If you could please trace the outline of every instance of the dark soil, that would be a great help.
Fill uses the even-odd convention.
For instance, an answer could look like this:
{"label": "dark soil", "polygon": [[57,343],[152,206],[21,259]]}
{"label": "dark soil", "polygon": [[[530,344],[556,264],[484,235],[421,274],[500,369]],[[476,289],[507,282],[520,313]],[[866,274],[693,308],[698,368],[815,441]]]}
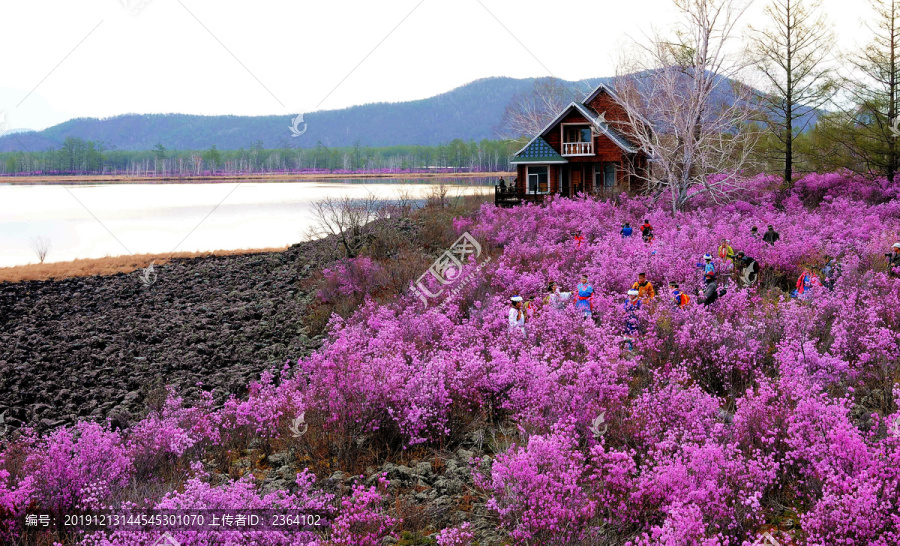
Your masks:
{"label": "dark soil", "polygon": [[320,345],[320,338],[307,339],[301,321],[309,297],[299,284],[314,268],[313,251],[317,243],[304,243],[282,252],[176,260],[156,267],[156,281],[147,287],[142,281],[142,272],[61,280],[0,283],[0,414],[5,413],[7,426],[30,425],[41,431],[80,420],[112,418],[114,426],[125,426],[147,412],[148,405],[159,404],[164,397],[164,385],[174,385],[190,404],[201,389],[212,390],[220,403],[231,393],[240,396],[265,368],[281,368],[287,360],[295,360]]}

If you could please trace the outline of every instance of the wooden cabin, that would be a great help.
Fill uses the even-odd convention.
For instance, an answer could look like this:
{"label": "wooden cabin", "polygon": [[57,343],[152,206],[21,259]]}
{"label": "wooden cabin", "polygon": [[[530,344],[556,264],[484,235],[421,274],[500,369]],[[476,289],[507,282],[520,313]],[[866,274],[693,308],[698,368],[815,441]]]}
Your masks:
{"label": "wooden cabin", "polygon": [[634,174],[648,170],[647,156],[621,131],[629,122],[623,106],[612,90],[602,83],[581,102],[572,102],[537,135],[515,154],[512,163],[517,167],[517,182],[505,192],[497,191],[497,205],[512,204],[523,200],[540,201],[547,195],[573,196],[579,193],[614,196],[624,192],[635,192],[641,190],[641,180]]}

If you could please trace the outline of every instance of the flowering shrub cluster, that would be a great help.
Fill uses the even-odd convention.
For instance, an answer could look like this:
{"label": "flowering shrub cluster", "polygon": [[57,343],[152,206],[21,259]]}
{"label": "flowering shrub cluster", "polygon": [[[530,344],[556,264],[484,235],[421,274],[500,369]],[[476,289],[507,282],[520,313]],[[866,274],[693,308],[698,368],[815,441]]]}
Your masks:
{"label": "flowering shrub cluster", "polygon": [[[16,533],[13,516],[30,503],[45,506],[87,506],[111,497],[152,466],[138,453],[193,460],[235,434],[289,439],[291,419],[303,412],[308,433],[292,440],[301,450],[324,438],[337,443],[331,454],[352,458],[374,447],[404,448],[453,441],[465,433],[465,416],[484,415],[510,439],[488,465],[475,465],[474,478],[514,544],[748,545],[773,528],[789,529],[796,544],[900,544],[900,417],[896,401],[900,391],[900,282],[888,269],[884,255],[900,237],[900,206],[893,200],[898,186],[868,184],[842,174],[809,175],[788,192],[766,177],[755,178],[738,200],[724,206],[704,202],[677,214],[647,198],[555,200],[506,210],[485,205],[473,221],[461,219],[453,224],[498,252],[471,283],[427,308],[412,294],[379,305],[369,298],[349,318],[332,318],[329,339],[319,351],[253,385],[248,400],[233,399],[216,411],[209,404],[187,409],[173,392],[165,409],[122,433],[86,423],[42,438],[27,437],[16,449],[28,454],[23,468],[0,475],[0,533]],[[314,492],[312,476],[298,478],[299,494],[261,496],[247,479],[215,488],[199,478],[153,502],[154,506],[292,505],[331,507],[335,520],[328,540],[337,544],[377,544],[399,524],[383,510],[388,497],[384,484],[354,487],[347,498],[330,500]],[[695,295],[703,277],[696,264],[706,252],[714,255],[722,238],[760,263],[759,281],[747,289],[730,279],[731,261],[714,259],[723,293],[713,305],[701,305]],[[624,293],[643,271],[660,294],[635,313],[639,324],[631,348],[625,344]],[[571,291],[583,273],[594,288],[589,319],[569,304],[559,308],[542,302],[550,279]],[[802,301],[788,296],[801,272],[820,270],[831,257],[840,265],[832,289],[817,285]],[[508,326],[509,297],[516,293],[531,301],[524,333]],[[654,241],[619,236],[621,224],[646,220],[654,226]],[[442,545],[469,543],[474,535],[466,525],[441,531],[435,538]],[[667,282],[676,281],[695,301],[680,309],[668,298]],[[367,289],[338,265],[328,273],[335,287],[347,281],[362,295]],[[750,230],[772,224],[780,234],[778,242],[769,245]],[[200,537],[184,535],[182,544],[205,544]]]}
{"label": "flowering shrub cluster", "polygon": [[375,292],[386,282],[385,273],[382,267],[366,256],[343,260],[323,271],[323,282],[318,292],[318,296],[322,301],[329,302],[344,298],[356,299]]}

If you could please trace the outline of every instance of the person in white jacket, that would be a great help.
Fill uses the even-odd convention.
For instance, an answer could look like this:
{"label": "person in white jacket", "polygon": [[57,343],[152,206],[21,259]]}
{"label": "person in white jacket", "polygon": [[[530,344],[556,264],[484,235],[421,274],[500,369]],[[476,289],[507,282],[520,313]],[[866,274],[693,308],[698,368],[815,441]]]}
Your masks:
{"label": "person in white jacket", "polygon": [[512,332],[518,330],[524,335],[525,333],[525,312],[523,306],[523,298],[519,295],[511,297],[511,306],[509,310],[509,331]]}
{"label": "person in white jacket", "polygon": [[565,308],[566,303],[572,298],[572,292],[562,292],[556,281],[550,281],[548,288],[548,294],[544,299],[544,305],[551,305],[556,309],[560,310]]}

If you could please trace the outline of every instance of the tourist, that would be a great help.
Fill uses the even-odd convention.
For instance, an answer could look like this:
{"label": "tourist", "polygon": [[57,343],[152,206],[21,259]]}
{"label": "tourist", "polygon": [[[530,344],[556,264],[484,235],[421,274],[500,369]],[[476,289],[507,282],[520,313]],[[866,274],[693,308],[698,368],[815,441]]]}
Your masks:
{"label": "tourist", "polygon": [[501,191],[501,192],[505,190],[506,190],[507,186],[506,181],[501,177],[500,177],[498,185]]}
{"label": "tourist", "polygon": [[730,241],[727,239],[722,239],[720,245],[718,249],[718,255],[720,259],[724,262],[729,262],[733,259],[734,253],[733,249],[730,245]]}
{"label": "tourist", "polygon": [[892,276],[894,273],[893,268],[900,268],[900,242],[892,244],[892,251],[884,255],[888,258],[889,272]]}
{"label": "tourist", "polygon": [[776,241],[780,240],[780,235],[775,231],[772,225],[768,225],[768,230],[763,236],[763,241],[770,245],[774,245]]}
{"label": "tourist", "polygon": [[555,309],[560,310],[564,308],[567,302],[571,299],[572,293],[570,292],[562,292],[556,281],[550,281],[548,288],[548,294],[544,300],[544,305],[552,305]]}
{"label": "tourist", "polygon": [[629,350],[633,350],[633,337],[639,330],[640,322],[637,313],[641,308],[642,304],[637,290],[632,289],[627,292],[626,300],[624,305],[625,319],[624,325],[625,327],[625,340]]}
{"label": "tourist", "polygon": [[640,299],[647,301],[656,297],[656,293],[652,284],[646,278],[646,273],[638,273],[638,281],[634,282],[631,289],[638,291]]}
{"label": "tourist", "polygon": [[585,275],[581,275],[580,281],[576,287],[576,308],[582,312],[586,318],[590,318],[592,310],[592,302],[593,288],[588,282],[588,277]]}
{"label": "tourist", "polygon": [[750,234],[753,239],[758,239],[759,237],[758,228],[755,226],[753,226],[750,231]]}
{"label": "tourist", "polygon": [[648,243],[652,242],[654,236],[653,233],[653,228],[649,221],[649,219],[645,219],[644,223],[640,228],[642,235],[643,240]]}
{"label": "tourist", "polygon": [[688,304],[690,300],[689,296],[680,291],[680,286],[675,282],[673,281],[669,283],[669,288],[672,298],[673,304],[676,309],[684,308]]}
{"label": "tourist", "polygon": [[826,263],[823,269],[823,274],[824,280],[823,285],[829,290],[833,290],[836,281],[840,274],[840,264],[832,257],[826,256]]}
{"label": "tourist", "polygon": [[704,306],[708,306],[715,302],[718,298],[726,293],[725,289],[718,291],[718,284],[714,274],[706,274],[704,278],[704,284],[702,292],[699,295],[699,300]]}
{"label": "tourist", "polygon": [[523,308],[523,297],[516,295],[511,298],[511,304],[508,315],[508,327],[510,332],[519,331],[523,336],[525,333],[525,312]]}
{"label": "tourist", "polygon": [[741,283],[743,287],[748,287],[754,283],[755,283],[758,277],[759,266],[755,259],[745,255],[744,251],[738,251],[736,255],[735,263],[738,268]]}
{"label": "tourist", "polygon": [[584,237],[582,231],[581,232],[580,230],[573,233],[573,241],[575,242],[576,248],[581,248],[584,241]]}
{"label": "tourist", "polygon": [[804,269],[796,283],[796,289],[792,295],[802,300],[807,300],[813,297],[816,287],[821,287],[822,285],[818,276],[814,273],[807,269]]}
{"label": "tourist", "polygon": [[633,229],[628,222],[625,222],[622,227],[620,231],[622,238],[626,238],[631,237],[633,233]]}
{"label": "tourist", "polygon": [[704,270],[704,277],[711,274],[714,278],[716,273],[715,266],[713,262],[712,254],[706,253],[703,257],[704,262],[695,264],[697,267]]}

